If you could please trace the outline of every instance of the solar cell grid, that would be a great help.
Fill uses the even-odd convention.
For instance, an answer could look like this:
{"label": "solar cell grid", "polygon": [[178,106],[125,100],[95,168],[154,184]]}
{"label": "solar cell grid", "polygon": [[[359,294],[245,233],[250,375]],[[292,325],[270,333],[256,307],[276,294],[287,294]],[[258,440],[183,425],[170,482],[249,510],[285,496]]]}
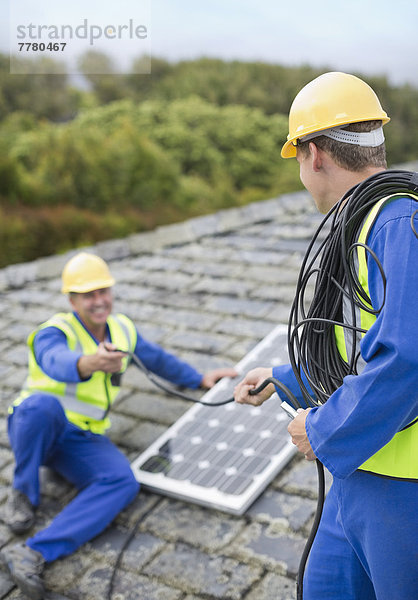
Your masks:
{"label": "solar cell grid", "polygon": [[[260,407],[243,406],[234,403],[214,407],[195,405],[131,464],[137,479],[146,486],[158,492],[241,515],[297,451],[290,441],[287,431],[288,417],[281,411],[279,398],[275,395]],[[286,328],[280,325],[255,347],[236,367],[242,375],[255,366],[281,363],[286,359]],[[223,380],[205,395],[205,401],[217,401],[231,397],[236,381]]]}

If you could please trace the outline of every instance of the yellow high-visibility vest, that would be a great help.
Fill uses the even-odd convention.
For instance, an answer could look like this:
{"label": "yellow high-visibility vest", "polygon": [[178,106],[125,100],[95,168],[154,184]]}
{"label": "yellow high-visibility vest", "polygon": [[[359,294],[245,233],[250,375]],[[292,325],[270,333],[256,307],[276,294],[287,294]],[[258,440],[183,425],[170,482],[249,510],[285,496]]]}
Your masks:
{"label": "yellow high-visibility vest", "polygon": [[[380,475],[400,479],[414,480],[418,479],[418,420],[416,419],[406,427],[396,433],[392,439],[359,467],[359,469]],[[364,222],[357,241],[360,244],[365,244],[372,227],[380,211],[384,204],[397,198],[403,197],[407,194],[387,196],[376,203],[367,216]],[[343,360],[348,363],[353,349],[353,341],[350,334],[346,335],[344,327],[336,326],[335,332],[337,347]],[[365,248],[359,245],[356,250],[357,254],[357,271],[360,284],[369,298],[367,257]],[[367,331],[372,326],[377,316],[357,306],[355,308],[357,325]],[[357,355],[356,367],[358,374],[364,368],[365,362],[355,348]],[[351,306],[349,310],[343,311],[345,320],[349,321],[351,317]],[[358,348],[361,337],[366,333],[359,333],[355,344]],[[362,304],[372,310],[371,305],[362,299]],[[412,193],[407,196],[415,197]]]}
{"label": "yellow high-visibility vest", "polygon": [[[37,392],[41,392],[55,396],[60,401],[68,420],[83,429],[102,434],[110,425],[108,414],[111,405],[114,401],[119,391],[120,387],[111,383],[111,375],[100,371],[95,372],[88,380],[77,383],[70,383],[60,382],[49,377],[37,363],[34,351],[34,339],[39,330],[52,326],[61,330],[66,336],[69,349],[84,355],[94,354],[97,350],[97,345],[95,341],[73,313],[57,313],[28,336],[29,358],[29,371],[27,379],[21,393],[9,410],[13,413],[13,407],[19,404],[27,397]],[[118,349],[129,352],[134,352],[137,340],[137,334],[136,329],[132,321],[124,315],[119,314],[109,316],[107,323],[109,327],[111,341]],[[122,373],[127,369],[129,358],[122,358]]]}

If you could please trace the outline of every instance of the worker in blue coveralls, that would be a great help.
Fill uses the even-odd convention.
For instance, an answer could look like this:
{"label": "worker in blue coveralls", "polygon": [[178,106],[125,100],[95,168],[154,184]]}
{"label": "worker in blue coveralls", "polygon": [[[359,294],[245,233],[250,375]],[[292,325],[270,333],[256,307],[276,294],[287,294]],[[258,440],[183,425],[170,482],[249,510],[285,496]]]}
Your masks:
{"label": "worker in blue coveralls", "polygon": [[112,287],[115,282],[106,263],[98,256],[82,252],[70,259],[62,273],[62,292],[68,295],[73,312],[56,314],[29,336],[29,375],[21,393],[9,411],[8,432],[16,463],[12,489],[5,509],[5,520],[14,533],[21,534],[29,531],[35,524],[35,510],[40,501],[39,467],[45,465],[52,468],[75,486],[80,492],[53,520],[50,525],[23,542],[4,549],[2,555],[12,577],[23,593],[33,600],[44,598],[44,588],[41,576],[44,564],[74,552],[78,547],[98,534],[135,498],[139,488],[126,458],[104,434],[110,423],[108,412],[119,391],[119,374],[124,372],[128,364],[128,352],[133,352],[149,370],[175,384],[192,388],[211,388],[221,377],[237,375],[234,369],[222,368],[202,374],[189,365],[142,337],[131,320],[123,314],[112,314]]}
{"label": "worker in blue coveralls", "polygon": [[[304,600],[416,600],[418,596],[418,518],[418,421],[418,241],[416,234],[417,192],[384,199],[378,210],[366,216],[358,248],[366,240],[369,248],[368,257],[358,269],[363,271],[360,282],[370,299],[376,315],[363,328],[356,373],[346,376],[325,402],[311,408],[300,409],[288,428],[293,442],[309,461],[319,459],[333,475],[333,483],[327,495],[321,520],[309,557],[304,579],[303,596]],[[385,147],[382,126],[389,121],[375,93],[365,82],[349,74],[335,72],[323,74],[305,86],[295,98],[289,113],[289,137],[282,149],[282,158],[296,157],[299,164],[301,181],[312,196],[320,212],[327,213],[350,190],[368,178],[386,171]],[[272,383],[257,395],[249,396],[249,391],[256,388],[268,377],[274,376],[293,392],[302,406],[307,406],[290,364],[271,368],[258,368],[249,372],[234,390],[237,402],[260,405],[276,390]],[[336,332],[338,350],[342,357],[351,355],[342,328]],[[349,324],[352,315],[343,312],[343,322]],[[277,391],[282,400],[288,400],[281,390]]]}

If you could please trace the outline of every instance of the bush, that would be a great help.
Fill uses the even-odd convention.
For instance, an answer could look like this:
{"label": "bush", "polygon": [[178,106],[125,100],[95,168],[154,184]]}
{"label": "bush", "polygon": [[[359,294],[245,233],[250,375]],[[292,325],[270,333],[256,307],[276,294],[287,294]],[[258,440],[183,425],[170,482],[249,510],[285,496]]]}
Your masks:
{"label": "bush", "polygon": [[128,119],[132,123],[139,135],[147,136],[168,154],[176,162],[182,174],[202,178],[213,185],[222,177],[229,178],[235,190],[240,190],[248,186],[256,186],[267,191],[272,187],[280,160],[280,148],[287,135],[287,118],[281,115],[267,116],[257,109],[236,105],[222,107],[214,105],[197,97],[192,97],[171,102],[162,100],[148,101],[137,106],[129,101],[118,102],[83,113],[74,121],[84,128],[99,127],[110,135],[118,128],[121,120]]}
{"label": "bush", "polygon": [[0,207],[0,243],[2,250],[0,257],[0,268],[11,264],[33,260],[39,257],[46,256],[82,246],[89,245],[108,239],[122,237],[160,224],[146,213],[130,210],[123,212],[112,210],[103,213],[84,210],[68,205],[45,208],[16,207],[6,210]]}
{"label": "bush", "polygon": [[[64,203],[91,210],[105,211],[115,206],[122,208],[156,209],[163,204],[186,208],[190,212],[200,207],[205,211],[239,203],[245,196],[244,191],[249,188],[262,198],[279,190],[277,184],[284,163],[280,158],[280,148],[287,129],[287,120],[280,115],[266,116],[261,111],[243,106],[216,106],[196,97],[170,103],[165,101],[150,101],[137,106],[130,101],[115,102],[104,107],[89,109],[69,124],[54,125],[43,122],[16,137],[7,136],[12,146],[8,161],[3,168],[10,174],[3,187],[4,196],[15,197],[28,206],[56,206]],[[296,173],[293,178],[293,187],[299,186]]]}
{"label": "bush", "polygon": [[130,123],[125,121],[110,135],[98,127],[83,128],[77,124],[62,126],[47,126],[20,136],[12,150],[12,157],[17,161],[19,178],[16,193],[25,204],[32,206],[54,205],[70,203],[78,207],[102,211],[114,206],[122,207],[131,206],[142,208],[153,206],[163,201],[173,202],[177,193],[178,183],[178,171],[169,157],[154,144],[145,138],[137,135]]}

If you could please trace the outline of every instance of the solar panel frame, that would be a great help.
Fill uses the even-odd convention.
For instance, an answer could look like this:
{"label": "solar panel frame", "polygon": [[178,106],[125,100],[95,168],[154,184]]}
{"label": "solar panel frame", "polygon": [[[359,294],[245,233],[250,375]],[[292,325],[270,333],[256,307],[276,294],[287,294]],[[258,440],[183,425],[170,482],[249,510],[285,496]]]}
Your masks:
{"label": "solar panel frame", "polygon": [[[288,416],[280,409],[280,400],[276,393],[260,407],[239,405],[235,403],[210,407],[196,403],[130,464],[137,480],[146,488],[157,493],[238,515],[242,515],[297,452],[287,432]],[[287,362],[287,327],[279,324],[234,367],[241,376],[256,366],[272,366]],[[237,380],[223,379],[203,396],[205,402],[217,402],[230,397]]]}

